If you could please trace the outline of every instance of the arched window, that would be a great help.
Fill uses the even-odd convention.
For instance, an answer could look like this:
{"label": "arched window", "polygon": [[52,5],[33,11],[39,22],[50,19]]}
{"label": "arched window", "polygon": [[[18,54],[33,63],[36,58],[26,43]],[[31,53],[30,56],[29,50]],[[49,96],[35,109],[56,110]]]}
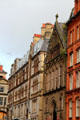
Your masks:
{"label": "arched window", "polygon": [[70,74],[70,90],[74,89],[73,88],[73,74]]}
{"label": "arched window", "polygon": [[69,100],[69,118],[72,118],[72,100]]}
{"label": "arched window", "polygon": [[57,120],[57,114],[56,107],[56,103],[57,102],[53,101],[53,117],[52,115],[53,119],[53,120]]}
{"label": "arched window", "polygon": [[76,98],[76,117],[80,117],[80,102],[79,98]]}

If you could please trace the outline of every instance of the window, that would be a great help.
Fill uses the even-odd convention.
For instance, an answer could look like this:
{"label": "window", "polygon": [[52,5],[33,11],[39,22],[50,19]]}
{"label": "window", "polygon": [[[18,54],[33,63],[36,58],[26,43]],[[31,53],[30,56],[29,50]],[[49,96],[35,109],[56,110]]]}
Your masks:
{"label": "window", "polygon": [[70,44],[72,44],[72,32],[70,32]]}
{"label": "window", "polygon": [[32,112],[36,112],[37,108],[37,100],[33,100],[32,103]]}
{"label": "window", "polygon": [[70,78],[70,90],[74,89],[73,88],[73,75],[71,73]]}
{"label": "window", "polygon": [[63,97],[61,97],[61,110],[63,110],[63,108],[64,102]]}
{"label": "window", "polygon": [[77,40],[79,40],[79,27],[77,27]]}
{"label": "window", "polygon": [[28,88],[26,84],[25,86],[25,96],[27,96],[28,92]]}
{"label": "window", "polygon": [[37,92],[38,90],[38,80],[34,80],[33,83],[33,92]]}
{"label": "window", "polygon": [[72,118],[72,100],[70,100],[69,103],[69,118]]}
{"label": "window", "polygon": [[6,105],[6,96],[4,99],[4,105]]}
{"label": "window", "polygon": [[39,62],[38,58],[34,60],[34,71],[35,73],[38,72],[38,66]]}
{"label": "window", "polygon": [[79,70],[76,74],[76,88],[79,88],[80,86],[80,72]]}
{"label": "window", "polygon": [[3,76],[0,76],[0,79],[3,79]]}
{"label": "window", "polygon": [[0,105],[3,105],[3,97],[0,97]]}
{"label": "window", "polygon": [[77,52],[77,63],[79,63],[80,61],[80,49],[78,49]]}
{"label": "window", "polygon": [[78,97],[76,100],[76,117],[80,117],[80,101]]}
{"label": "window", "polygon": [[4,87],[1,87],[0,85],[0,92],[4,92]]}
{"label": "window", "polygon": [[71,53],[70,56],[70,66],[73,66],[73,53]]}

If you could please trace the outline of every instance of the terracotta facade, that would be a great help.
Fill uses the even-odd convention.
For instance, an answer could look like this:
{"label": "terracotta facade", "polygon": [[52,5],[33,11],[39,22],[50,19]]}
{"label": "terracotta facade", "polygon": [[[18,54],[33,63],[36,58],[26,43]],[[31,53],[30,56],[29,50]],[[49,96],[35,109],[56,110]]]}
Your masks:
{"label": "terracotta facade", "polygon": [[67,49],[67,74],[66,89],[66,116],[67,118],[65,119],[69,120],[70,119],[75,120],[80,119],[80,0],[75,0],[75,4],[74,9],[72,12],[73,13],[70,18],[70,19],[67,24],[68,28],[68,34]]}

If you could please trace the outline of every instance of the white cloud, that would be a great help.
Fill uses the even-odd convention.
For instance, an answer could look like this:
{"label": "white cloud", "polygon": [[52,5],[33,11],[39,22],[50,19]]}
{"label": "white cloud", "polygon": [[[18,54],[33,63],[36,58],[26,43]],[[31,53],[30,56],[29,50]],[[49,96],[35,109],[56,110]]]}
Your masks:
{"label": "white cloud", "polygon": [[[55,14],[58,13],[59,15],[59,21],[67,21],[68,18],[71,10],[73,6],[73,0],[0,0],[0,44],[1,44],[0,48],[3,53],[9,53],[14,54],[15,57],[19,56],[23,56],[29,47],[31,41],[34,33],[40,33],[41,24],[46,22],[50,22],[54,24],[55,20]],[[6,56],[6,60],[5,65],[6,66],[8,58]],[[11,63],[12,62],[9,63],[9,67]],[[0,57],[2,56],[1,54]]]}

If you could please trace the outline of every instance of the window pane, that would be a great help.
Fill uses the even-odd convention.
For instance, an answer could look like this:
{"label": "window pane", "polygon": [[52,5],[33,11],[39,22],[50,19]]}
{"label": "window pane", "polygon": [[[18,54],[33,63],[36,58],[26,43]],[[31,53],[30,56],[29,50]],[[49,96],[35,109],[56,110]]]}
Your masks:
{"label": "window pane", "polygon": [[69,103],[69,118],[72,118],[72,100],[70,100]]}
{"label": "window pane", "polygon": [[80,86],[80,72],[79,70],[76,74],[76,88],[79,88]]}
{"label": "window pane", "polygon": [[80,115],[79,116],[80,108],[80,102],[78,97],[76,100],[76,117],[79,117]]}
{"label": "window pane", "polygon": [[3,105],[3,97],[0,97],[0,105]]}
{"label": "window pane", "polygon": [[4,92],[4,87],[1,87],[0,85],[0,92]]}
{"label": "window pane", "polygon": [[74,65],[73,64],[73,53],[71,53],[70,56],[70,66]]}
{"label": "window pane", "polygon": [[70,78],[70,90],[74,89],[73,88],[73,75],[71,73]]}

